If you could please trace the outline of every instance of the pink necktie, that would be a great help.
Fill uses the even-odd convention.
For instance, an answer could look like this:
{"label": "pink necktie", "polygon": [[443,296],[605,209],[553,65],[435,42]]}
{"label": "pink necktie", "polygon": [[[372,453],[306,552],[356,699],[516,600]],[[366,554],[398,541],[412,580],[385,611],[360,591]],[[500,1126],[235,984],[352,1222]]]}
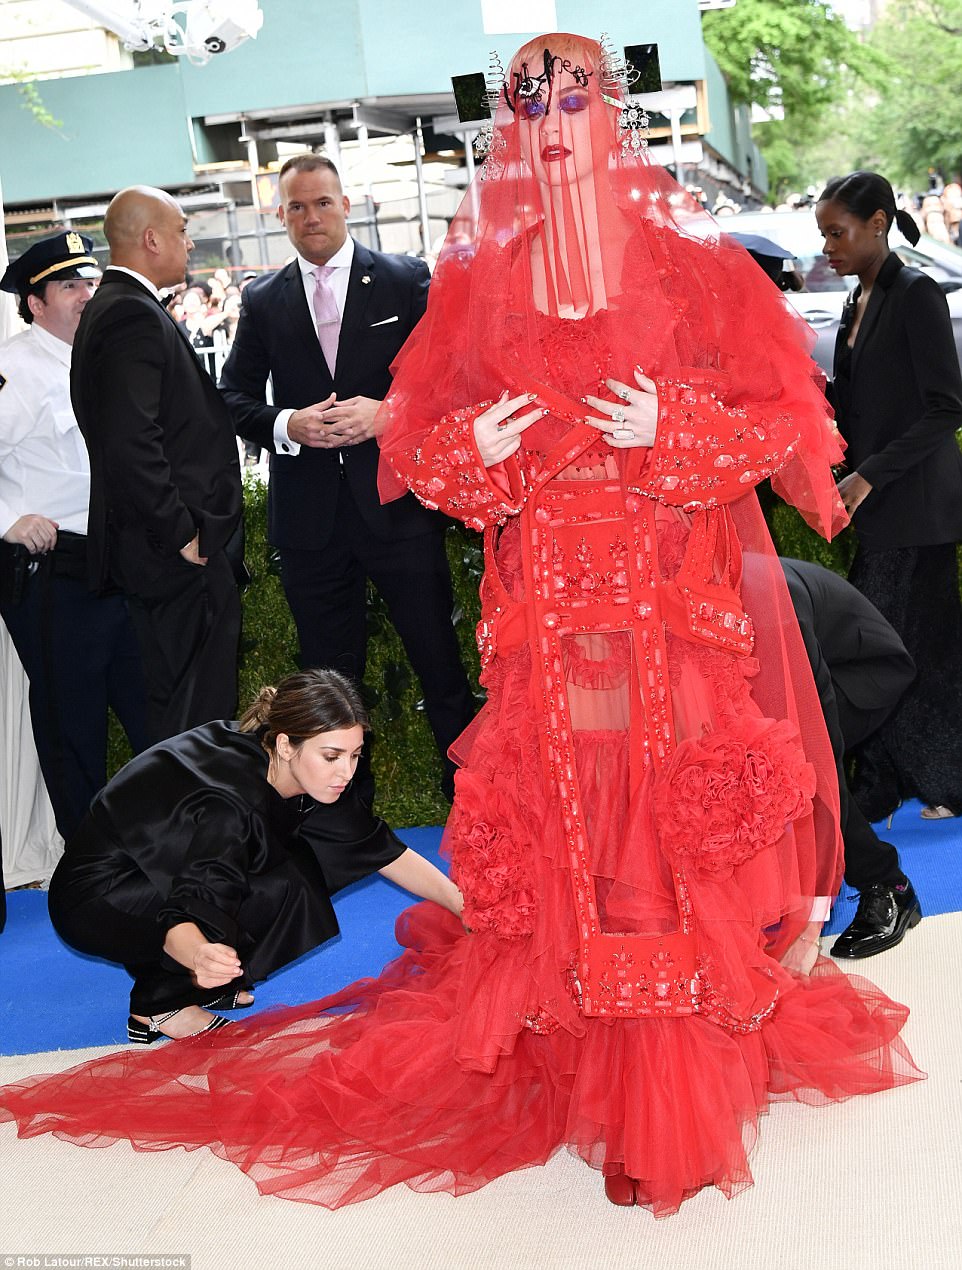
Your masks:
{"label": "pink necktie", "polygon": [[322,266],[315,269],[315,289],[313,299],[313,307],[317,325],[317,332],[319,343],[332,377],[335,372],[339,337],[340,317],[335,297],[328,281],[335,270],[333,266]]}

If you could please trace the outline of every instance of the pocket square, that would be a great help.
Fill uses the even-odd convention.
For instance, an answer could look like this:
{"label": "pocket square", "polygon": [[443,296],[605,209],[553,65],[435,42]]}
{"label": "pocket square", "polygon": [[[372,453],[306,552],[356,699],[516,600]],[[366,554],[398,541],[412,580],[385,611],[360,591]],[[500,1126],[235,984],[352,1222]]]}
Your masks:
{"label": "pocket square", "polygon": [[369,329],[380,326],[400,321],[398,315],[395,315],[371,324]]}

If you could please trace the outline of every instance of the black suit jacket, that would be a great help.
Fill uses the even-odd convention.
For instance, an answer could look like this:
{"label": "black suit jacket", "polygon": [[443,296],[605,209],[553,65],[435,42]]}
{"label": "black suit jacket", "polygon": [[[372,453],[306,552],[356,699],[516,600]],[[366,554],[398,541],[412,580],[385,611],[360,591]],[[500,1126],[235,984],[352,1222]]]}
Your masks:
{"label": "black suit jacket", "polygon": [[98,290],[84,310],[73,345],[71,380],[72,405],[91,458],[91,495],[88,540],[92,580],[99,588],[111,572],[124,587],[138,579],[148,581],[179,560],[179,551],[199,532],[199,554],[210,557],[225,547],[239,524],[242,505],[238,451],[229,415],[217,389],[181,331],[150,292],[130,274],[108,269]]}
{"label": "black suit jacket", "polygon": [[[851,353],[849,402],[838,390],[834,395],[839,428],[847,443],[846,464],[872,484],[873,490],[854,515],[853,521],[863,547],[876,550],[962,541],[962,458],[954,434],[962,424],[962,379],[945,297],[937,284],[921,272],[905,267],[894,252],[887,257],[875,282]],[[835,374],[853,321],[855,292],[843,315],[835,348]]]}
{"label": "black suit jacket", "polygon": [[[443,528],[444,519],[424,509],[411,495],[382,507],[377,491],[378,443],[374,440],[337,450],[302,447],[298,454],[276,454],[273,437],[274,422],[281,409],[300,409],[326,399],[333,390],[344,399],[359,395],[383,400],[391,384],[390,365],[425,310],[430,275],[425,264],[415,258],[372,252],[356,240],[333,380],[320,349],[296,258],[276,273],[251,282],[243,292],[242,314],[220,383],[238,434],[270,451],[271,474],[268,507],[268,536],[275,547],[322,549],[334,532],[338,482],[343,475],[368,528],[380,539],[411,537]],[[274,405],[266,404],[266,384],[270,376]]]}
{"label": "black suit jacket", "polygon": [[842,577],[814,563],[794,559],[780,558],[792,602],[809,656],[813,660],[813,639],[829,669],[832,682],[854,706],[863,711],[892,710],[915,677],[914,663],[897,633],[870,601]]}

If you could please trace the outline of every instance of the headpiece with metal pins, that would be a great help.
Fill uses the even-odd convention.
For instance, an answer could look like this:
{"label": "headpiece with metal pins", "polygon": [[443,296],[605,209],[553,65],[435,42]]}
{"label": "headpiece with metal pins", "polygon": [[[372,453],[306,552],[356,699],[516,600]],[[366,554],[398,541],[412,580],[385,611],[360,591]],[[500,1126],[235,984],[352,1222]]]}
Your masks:
{"label": "headpiece with metal pins", "polygon": [[477,135],[474,142],[476,154],[479,160],[484,160],[480,175],[482,179],[500,175],[503,170],[503,163],[499,153],[506,148],[506,143],[500,132],[496,138],[494,132],[494,121],[505,85],[505,72],[498,52],[494,50],[490,53],[488,71],[486,77],[486,98],[491,117]]}
{"label": "headpiece with metal pins", "polygon": [[[647,133],[650,122],[648,114],[640,104],[631,101],[631,88],[640,79],[640,73],[616,48],[608,33],[603,32],[599,42],[602,53],[601,68],[602,98],[611,106],[619,110],[619,126],[622,132],[622,149],[625,154],[639,154],[648,147]],[[622,99],[614,98],[605,93],[605,89],[621,89]]]}

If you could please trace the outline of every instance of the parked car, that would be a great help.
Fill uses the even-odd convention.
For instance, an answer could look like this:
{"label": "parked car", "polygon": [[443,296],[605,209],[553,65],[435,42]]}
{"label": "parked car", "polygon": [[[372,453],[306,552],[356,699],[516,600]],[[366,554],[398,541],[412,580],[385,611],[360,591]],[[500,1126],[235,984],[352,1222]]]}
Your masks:
{"label": "parked car", "polygon": [[[822,250],[822,239],[817,226],[813,209],[784,212],[750,211],[717,218],[722,233],[762,235],[776,243],[795,259],[795,268],[803,280],[803,290],[786,293],[786,298],[815,330],[818,340],[812,355],[827,374],[831,374],[834,346],[842,308],[849,293],[857,283],[856,278],[840,278],[829,267]],[[916,246],[910,245],[893,225],[889,238],[891,246],[906,264],[926,272],[938,282],[946,293],[958,352],[962,362],[962,249],[923,234]]]}

